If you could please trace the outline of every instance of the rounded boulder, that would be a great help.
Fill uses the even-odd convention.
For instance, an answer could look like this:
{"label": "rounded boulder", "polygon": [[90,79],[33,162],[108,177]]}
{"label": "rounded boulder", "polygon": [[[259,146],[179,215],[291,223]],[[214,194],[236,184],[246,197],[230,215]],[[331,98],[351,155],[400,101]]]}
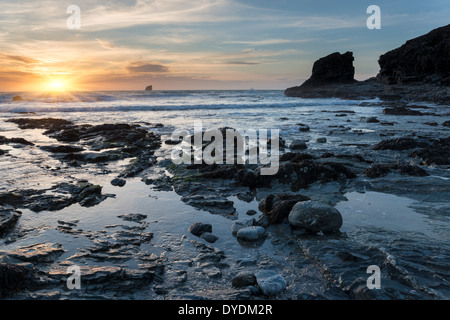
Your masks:
{"label": "rounded boulder", "polygon": [[343,224],[342,214],[334,207],[324,204],[312,201],[303,201],[297,203],[292,209],[288,217],[289,222],[292,227],[298,228],[302,228],[314,233],[318,233],[321,232],[325,234],[337,232]]}

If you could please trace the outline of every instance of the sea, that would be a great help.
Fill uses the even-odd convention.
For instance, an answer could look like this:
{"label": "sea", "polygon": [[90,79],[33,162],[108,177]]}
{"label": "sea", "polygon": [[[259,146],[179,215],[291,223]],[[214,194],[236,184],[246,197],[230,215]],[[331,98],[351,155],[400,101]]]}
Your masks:
{"label": "sea", "polygon": [[[195,121],[201,121],[205,129],[229,127],[237,129],[278,129],[287,146],[296,138],[308,144],[305,152],[318,156],[322,154],[357,155],[371,163],[390,163],[401,160],[419,163],[415,160],[391,151],[375,152],[372,147],[382,140],[410,136],[434,139],[449,136],[450,128],[440,125],[449,118],[450,107],[426,103],[419,104],[428,115],[420,116],[394,116],[383,113],[383,109],[391,104],[378,100],[304,99],[285,96],[283,90],[181,90],[173,91],[155,90],[151,91],[123,91],[40,93],[14,92],[0,94],[0,136],[24,138],[37,146],[54,145],[56,141],[43,134],[44,130],[21,130],[15,124],[4,120],[21,117],[48,118],[63,118],[78,124],[124,123],[137,124],[161,135],[163,141],[170,140],[172,133],[179,128],[193,131]],[[231,234],[232,220],[190,207],[182,202],[174,190],[153,190],[138,177],[129,180],[123,188],[112,187],[109,182],[115,176],[113,172],[127,164],[123,160],[107,166],[90,165],[80,168],[67,167],[37,147],[18,147],[10,144],[0,146],[7,154],[0,157],[0,193],[26,189],[47,189],[56,184],[70,180],[83,179],[103,186],[103,192],[116,194],[93,208],[84,208],[76,204],[57,212],[46,211],[37,213],[24,209],[17,228],[19,233],[12,242],[0,239],[0,252],[39,242],[61,243],[67,251],[60,260],[69,258],[90,244],[89,239],[61,234],[58,230],[58,220],[79,221],[78,227],[93,232],[107,232],[105,226],[121,222],[116,216],[124,213],[137,212],[147,214],[150,222],[147,228],[155,234],[151,247],[157,254],[163,254],[169,246],[172,254],[186,252],[188,244],[180,245],[180,239],[198,240],[187,231],[191,224],[198,221],[212,224],[214,233],[220,237],[215,246],[226,253],[232,261],[252,258],[261,261],[273,259],[286,267],[279,270],[288,280],[301,269],[294,261],[286,262],[290,254],[280,249],[276,237],[287,232],[272,230],[274,236],[257,246],[242,246]],[[361,174],[353,184],[318,184],[299,192],[326,202],[328,198],[342,214],[344,223],[341,230],[349,236],[345,243],[357,243],[366,248],[365,256],[376,246],[390,259],[402,266],[400,279],[390,279],[385,283],[394,287],[392,296],[414,298],[432,297],[440,299],[449,299],[450,251],[450,171],[446,166],[422,166],[430,175],[426,177],[409,177],[394,173],[378,180],[371,180]],[[278,193],[278,189],[267,189],[249,203],[233,196],[228,199],[235,203],[237,218],[249,218],[244,214],[248,210],[258,211],[258,202],[264,194]],[[200,276],[191,291],[199,295],[210,281]],[[336,261],[321,255],[315,243],[308,254],[331,263]],[[158,155],[160,160],[168,157],[171,146],[163,143]],[[162,296],[140,290],[138,298],[157,299]],[[295,284],[291,283],[285,298],[295,298]],[[339,246],[335,240],[326,240],[322,245]],[[308,126],[310,131],[299,131],[299,123]],[[355,251],[353,255],[362,259],[368,258]],[[129,268],[136,267],[131,260],[126,263]],[[212,298],[227,298],[219,293]],[[320,285],[313,281],[317,289]],[[170,291],[179,293],[180,289]]]}

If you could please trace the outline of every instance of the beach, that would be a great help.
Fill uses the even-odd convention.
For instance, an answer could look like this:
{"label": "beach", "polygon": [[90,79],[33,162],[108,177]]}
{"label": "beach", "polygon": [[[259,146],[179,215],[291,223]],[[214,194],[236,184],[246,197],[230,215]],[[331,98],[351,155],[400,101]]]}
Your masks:
{"label": "beach", "polygon": [[[0,262],[7,267],[16,285],[2,287],[4,297],[26,299],[218,299],[448,299],[450,268],[449,208],[450,190],[448,123],[450,108],[446,105],[369,100],[311,99],[286,97],[282,90],[230,90],[82,92],[47,96],[25,92],[0,94],[0,168],[1,173],[0,204],[4,217],[11,217],[0,239]],[[280,168],[276,175],[263,177],[257,173],[261,166],[253,164],[195,165],[173,163],[171,153],[177,143],[172,138],[173,131],[183,129],[193,132],[195,121],[201,121],[205,130],[226,128],[280,131]],[[316,232],[294,227],[288,216],[294,204],[308,200],[335,208],[343,218],[338,232]],[[371,290],[367,288],[368,267],[376,265],[381,270],[381,289]],[[81,290],[67,287],[68,268],[75,265],[81,269]],[[255,239],[238,236],[240,227],[262,230]],[[193,226],[205,228],[196,235]],[[23,101],[12,101],[14,96],[20,96]]]}

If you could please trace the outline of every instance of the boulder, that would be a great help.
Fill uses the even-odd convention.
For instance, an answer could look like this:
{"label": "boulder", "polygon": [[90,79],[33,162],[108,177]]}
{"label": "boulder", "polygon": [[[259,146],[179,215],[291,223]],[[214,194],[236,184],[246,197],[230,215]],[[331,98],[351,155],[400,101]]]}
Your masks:
{"label": "boulder", "polygon": [[255,241],[260,239],[264,237],[266,233],[264,228],[260,226],[250,226],[252,227],[248,227],[242,228],[237,232],[236,237],[241,240],[251,241]]}
{"label": "boulder", "polygon": [[292,227],[298,228],[302,228],[314,233],[318,233],[321,232],[325,234],[337,232],[342,225],[343,221],[341,214],[337,209],[328,205],[311,201],[304,201],[296,204],[292,209],[288,217],[289,222]]}
{"label": "boulder", "polygon": [[297,128],[298,126],[299,131],[303,132],[307,132],[310,131],[310,127],[308,125],[301,123],[296,124]]}
{"label": "boulder", "polygon": [[264,270],[256,273],[256,280],[259,287],[265,296],[274,296],[282,292],[287,288],[287,284],[284,278],[279,274],[274,271],[270,270]]}
{"label": "boulder", "polygon": [[240,273],[232,279],[232,286],[236,288],[240,288],[254,285],[258,282],[256,282],[256,277],[253,273],[247,272],[244,272]]}
{"label": "boulder", "polygon": [[300,140],[296,139],[292,141],[289,147],[290,149],[295,150],[302,150],[307,149],[307,147],[306,143],[302,140]]}
{"label": "boulder", "polygon": [[370,117],[366,119],[366,122],[369,123],[377,123],[381,122],[376,118],[378,117]]}
{"label": "boulder", "polygon": [[311,198],[298,194],[279,194],[277,195],[270,195],[265,198],[261,200],[258,206],[259,210],[263,213],[258,220],[257,225],[265,227],[270,224],[274,224],[282,222],[282,220],[288,216],[292,209],[295,204],[302,201],[307,201]]}
{"label": "boulder", "polygon": [[209,232],[203,232],[200,237],[209,243],[215,243],[219,238],[219,237]]}
{"label": "boulder", "polygon": [[233,236],[234,235],[236,235],[240,229],[252,226],[255,222],[255,219],[253,218],[249,218],[251,219],[240,219],[233,222],[231,227]]}
{"label": "boulder", "polygon": [[200,237],[203,233],[207,232],[211,233],[212,231],[212,225],[210,224],[204,224],[199,222],[195,222],[189,229],[189,233],[190,232],[194,235]]}
{"label": "boulder", "polygon": [[124,179],[118,178],[116,178],[110,181],[111,185],[116,186],[122,187],[126,184],[126,180]]}

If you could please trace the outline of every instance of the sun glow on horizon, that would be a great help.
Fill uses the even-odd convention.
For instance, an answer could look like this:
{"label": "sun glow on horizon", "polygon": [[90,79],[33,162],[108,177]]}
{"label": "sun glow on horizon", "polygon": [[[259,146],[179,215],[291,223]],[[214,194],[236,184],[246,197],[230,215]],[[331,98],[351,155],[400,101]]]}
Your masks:
{"label": "sun glow on horizon", "polygon": [[38,88],[38,91],[49,92],[59,92],[59,93],[63,92],[76,91],[76,88],[72,80],[72,79],[67,78],[67,74],[54,74],[50,76],[48,76],[48,80],[41,83]]}
{"label": "sun glow on horizon", "polygon": [[51,90],[58,91],[65,91],[65,83],[64,83],[61,81],[54,81],[49,84],[49,86],[53,89]]}

